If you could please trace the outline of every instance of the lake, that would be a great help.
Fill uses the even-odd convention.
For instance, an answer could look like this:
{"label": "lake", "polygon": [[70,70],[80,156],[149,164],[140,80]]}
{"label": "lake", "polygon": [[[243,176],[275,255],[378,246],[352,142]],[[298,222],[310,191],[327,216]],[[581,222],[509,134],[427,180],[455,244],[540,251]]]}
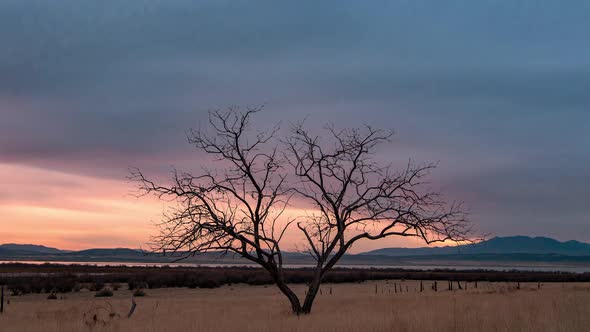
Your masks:
{"label": "lake", "polygon": [[[442,265],[345,265],[336,265],[340,268],[372,269],[370,268],[381,269],[412,269],[427,270],[444,269],[467,270],[478,270],[507,271],[511,270],[526,271],[556,271],[578,273],[583,273],[590,272],[590,266],[546,265],[480,265],[464,264]],[[13,263],[34,264],[39,265],[44,264],[83,265],[106,266],[154,267],[161,267],[165,266],[176,267],[228,267],[232,266],[253,267],[260,267],[255,264],[233,264],[229,263],[211,264],[185,263],[181,262],[171,263],[137,262],[87,261],[74,262],[70,261],[38,261],[0,260],[0,264],[5,263]],[[301,268],[312,267],[312,265],[304,264],[286,264],[285,268]]]}

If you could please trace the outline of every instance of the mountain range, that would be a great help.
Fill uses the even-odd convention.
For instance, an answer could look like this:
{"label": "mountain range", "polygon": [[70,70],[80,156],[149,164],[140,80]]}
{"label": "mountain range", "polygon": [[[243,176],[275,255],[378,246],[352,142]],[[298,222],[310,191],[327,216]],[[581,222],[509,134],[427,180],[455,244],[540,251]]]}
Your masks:
{"label": "mountain range", "polygon": [[[531,265],[546,264],[590,265],[590,244],[577,241],[562,242],[545,237],[512,236],[510,237],[496,237],[477,243],[457,246],[410,248],[384,248],[358,254],[348,254],[342,258],[341,265],[398,266],[443,265],[477,265],[506,264],[510,265],[527,264]],[[178,257],[148,254],[140,250],[126,248],[92,249],[71,251],[31,244],[2,244],[0,248],[0,261],[43,261],[88,262],[119,262],[164,263],[174,262]],[[249,262],[237,257],[213,252],[198,255],[187,258],[184,262],[199,264],[245,264]],[[310,255],[296,252],[290,252],[283,254],[288,264],[306,265],[314,263]]]}
{"label": "mountain range", "polygon": [[590,244],[577,241],[573,241],[561,242],[552,238],[544,237],[513,236],[511,237],[495,237],[488,240],[477,243],[457,246],[435,247],[411,248],[383,248],[363,253],[363,255],[405,256],[422,255],[440,255],[479,254],[545,254],[575,256],[583,256],[590,255]]}

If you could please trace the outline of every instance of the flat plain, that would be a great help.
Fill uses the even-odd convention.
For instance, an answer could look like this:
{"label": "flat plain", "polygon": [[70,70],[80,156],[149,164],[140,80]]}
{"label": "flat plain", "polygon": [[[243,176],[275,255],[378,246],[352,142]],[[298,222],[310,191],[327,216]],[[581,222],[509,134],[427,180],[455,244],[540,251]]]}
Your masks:
{"label": "flat plain", "polygon": [[[529,283],[479,282],[476,289],[474,282],[462,283],[462,290],[454,283],[454,290],[448,290],[448,281],[437,281],[438,291],[432,289],[432,281],[423,282],[424,291],[420,293],[420,283],[416,281],[387,280],[383,281],[340,284],[325,284],[315,303],[312,314],[298,317],[290,313],[288,303],[274,286],[253,286],[237,284],[213,289],[162,288],[145,290],[147,296],[134,298],[137,305],[132,317],[127,318],[132,302],[131,292],[124,287],[114,292],[114,297],[94,298],[95,293],[85,290],[75,293],[57,294],[58,299],[48,300],[46,294],[31,294],[7,297],[4,314],[0,315],[0,332],[23,331],[221,331],[457,331],[590,331],[590,283]],[[305,290],[304,285],[293,285],[294,289],[302,296]]]}

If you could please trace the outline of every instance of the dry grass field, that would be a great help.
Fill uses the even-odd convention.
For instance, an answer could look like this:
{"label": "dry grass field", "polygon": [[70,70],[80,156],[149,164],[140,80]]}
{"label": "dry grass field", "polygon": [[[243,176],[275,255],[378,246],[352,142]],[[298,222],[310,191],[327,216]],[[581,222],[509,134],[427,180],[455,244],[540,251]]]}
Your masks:
{"label": "dry grass field", "polygon": [[[448,291],[446,281],[438,282],[438,293],[431,290],[431,281],[424,282],[424,292],[419,292],[419,281],[390,281],[324,285],[311,315],[296,317],[289,312],[287,303],[274,287],[237,285],[223,287],[216,289],[162,289],[146,290],[147,296],[136,298],[137,308],[132,317],[127,318],[131,303],[131,292],[121,287],[111,298],[95,298],[93,292],[85,291],[58,296],[58,300],[48,300],[46,294],[32,294],[9,298],[10,302],[0,317],[0,331],[169,331],[404,331],[590,331],[590,284],[578,283],[545,283],[539,291],[536,284],[523,283],[518,290],[513,283],[479,283],[477,290],[471,282],[467,289]],[[394,283],[402,285],[402,293],[394,293]],[[304,293],[303,285],[295,285],[298,291]]]}

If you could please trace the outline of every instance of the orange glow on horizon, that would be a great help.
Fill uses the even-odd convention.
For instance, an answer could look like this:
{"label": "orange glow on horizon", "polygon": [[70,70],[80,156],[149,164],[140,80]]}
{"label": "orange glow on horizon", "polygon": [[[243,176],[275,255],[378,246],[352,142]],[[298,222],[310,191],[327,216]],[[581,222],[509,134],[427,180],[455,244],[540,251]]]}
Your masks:
{"label": "orange glow on horizon", "polygon": [[[145,247],[151,235],[158,233],[154,223],[158,221],[166,207],[166,203],[149,197],[136,198],[129,194],[135,189],[132,184],[126,183],[124,179],[118,180],[77,175],[19,165],[0,163],[0,183],[4,183],[0,191],[0,243],[25,243],[38,244],[72,250],[95,248],[127,247],[134,248]],[[392,238],[376,241],[366,241],[357,243],[350,249],[352,253],[387,247],[418,247],[427,245],[417,238]],[[284,238],[283,250],[294,250],[296,246],[301,248],[302,234],[293,226]],[[305,215],[306,210],[290,207],[284,213],[284,218]],[[456,245],[452,243],[438,243],[437,245]]]}

